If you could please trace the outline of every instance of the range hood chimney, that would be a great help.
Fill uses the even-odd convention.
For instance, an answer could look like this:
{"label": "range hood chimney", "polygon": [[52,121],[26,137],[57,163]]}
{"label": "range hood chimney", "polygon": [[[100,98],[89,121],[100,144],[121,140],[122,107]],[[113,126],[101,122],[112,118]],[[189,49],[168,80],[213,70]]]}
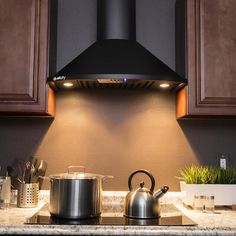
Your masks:
{"label": "range hood chimney", "polygon": [[118,88],[159,88],[159,86],[174,88],[178,88],[184,85],[187,81],[172,70],[165,64],[157,58],[140,44],[136,40],[135,7],[135,0],[97,0],[97,41],[79,55],[55,75],[47,79],[50,86],[56,89],[62,89],[66,87],[64,86],[78,88],[109,88],[113,87]]}

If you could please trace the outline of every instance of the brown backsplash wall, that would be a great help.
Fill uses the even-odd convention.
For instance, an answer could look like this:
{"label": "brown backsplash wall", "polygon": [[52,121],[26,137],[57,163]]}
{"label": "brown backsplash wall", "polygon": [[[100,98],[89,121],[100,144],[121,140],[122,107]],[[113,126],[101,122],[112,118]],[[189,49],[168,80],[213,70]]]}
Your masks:
{"label": "brown backsplash wall", "polygon": [[[236,123],[232,121],[198,121],[192,122],[184,121],[179,124],[175,117],[175,94],[151,91],[109,90],[86,90],[69,93],[57,94],[57,113],[56,117],[37,150],[36,155],[46,160],[49,164],[47,174],[66,171],[68,165],[84,165],[87,171],[104,174],[114,175],[114,179],[107,182],[104,189],[115,190],[127,190],[127,177],[134,169],[143,168],[148,169],[156,178],[157,186],[168,184],[172,190],[178,190],[178,181],[175,177],[178,173],[179,168],[195,163],[215,164],[216,156],[219,152],[226,152],[235,156],[235,148],[231,139],[236,140]],[[227,128],[231,133],[227,133]]]}
{"label": "brown backsplash wall", "polygon": [[[179,189],[178,181],[175,177],[178,173],[178,169],[193,163],[208,164],[215,164],[217,155],[222,152],[230,156],[230,163],[236,167],[236,120],[183,120],[178,122],[175,117],[175,94],[154,91],[106,90],[82,90],[80,91],[58,93],[56,96],[57,112],[55,119],[30,117],[18,118],[11,117],[0,118],[0,164],[3,168],[1,174],[5,174],[6,165],[11,164],[15,158],[29,159],[31,155],[48,161],[47,175],[66,171],[67,165],[84,165],[89,172],[114,175],[115,179],[107,181],[104,187],[108,190],[127,190],[127,178],[133,170],[140,168],[148,169],[156,177],[157,187],[168,183],[172,191]],[[44,188],[48,188],[49,184],[45,181]]]}

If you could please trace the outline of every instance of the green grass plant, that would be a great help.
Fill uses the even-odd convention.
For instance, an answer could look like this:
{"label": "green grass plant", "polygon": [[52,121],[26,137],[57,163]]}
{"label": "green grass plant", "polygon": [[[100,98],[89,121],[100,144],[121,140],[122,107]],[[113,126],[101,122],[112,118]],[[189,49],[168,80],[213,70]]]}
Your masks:
{"label": "green grass plant", "polygon": [[188,184],[236,184],[236,168],[230,167],[226,169],[223,169],[219,167],[203,166],[191,165],[190,167],[186,167],[180,170],[179,171],[180,175],[179,179],[186,182]]}

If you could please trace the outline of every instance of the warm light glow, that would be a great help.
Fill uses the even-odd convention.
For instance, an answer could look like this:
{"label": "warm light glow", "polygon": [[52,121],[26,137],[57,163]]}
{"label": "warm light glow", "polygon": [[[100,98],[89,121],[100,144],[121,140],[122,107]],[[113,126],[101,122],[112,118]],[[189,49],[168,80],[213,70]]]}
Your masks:
{"label": "warm light glow", "polygon": [[170,85],[168,83],[164,83],[159,85],[161,86],[159,87],[164,88],[168,88]]}
{"label": "warm light glow", "polygon": [[73,83],[69,82],[65,82],[64,84],[63,82],[64,87],[73,87]]}

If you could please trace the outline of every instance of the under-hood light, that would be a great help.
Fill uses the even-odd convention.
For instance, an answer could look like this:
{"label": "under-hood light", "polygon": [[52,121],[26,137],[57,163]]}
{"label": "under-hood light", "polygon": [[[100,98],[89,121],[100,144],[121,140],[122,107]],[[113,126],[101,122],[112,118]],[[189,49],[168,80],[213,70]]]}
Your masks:
{"label": "under-hood light", "polygon": [[63,86],[69,88],[69,87],[73,87],[73,83],[69,82],[65,82],[64,84],[63,82]]}
{"label": "under-hood light", "polygon": [[170,84],[167,83],[163,83],[159,85],[161,88],[166,88],[170,87]]}

